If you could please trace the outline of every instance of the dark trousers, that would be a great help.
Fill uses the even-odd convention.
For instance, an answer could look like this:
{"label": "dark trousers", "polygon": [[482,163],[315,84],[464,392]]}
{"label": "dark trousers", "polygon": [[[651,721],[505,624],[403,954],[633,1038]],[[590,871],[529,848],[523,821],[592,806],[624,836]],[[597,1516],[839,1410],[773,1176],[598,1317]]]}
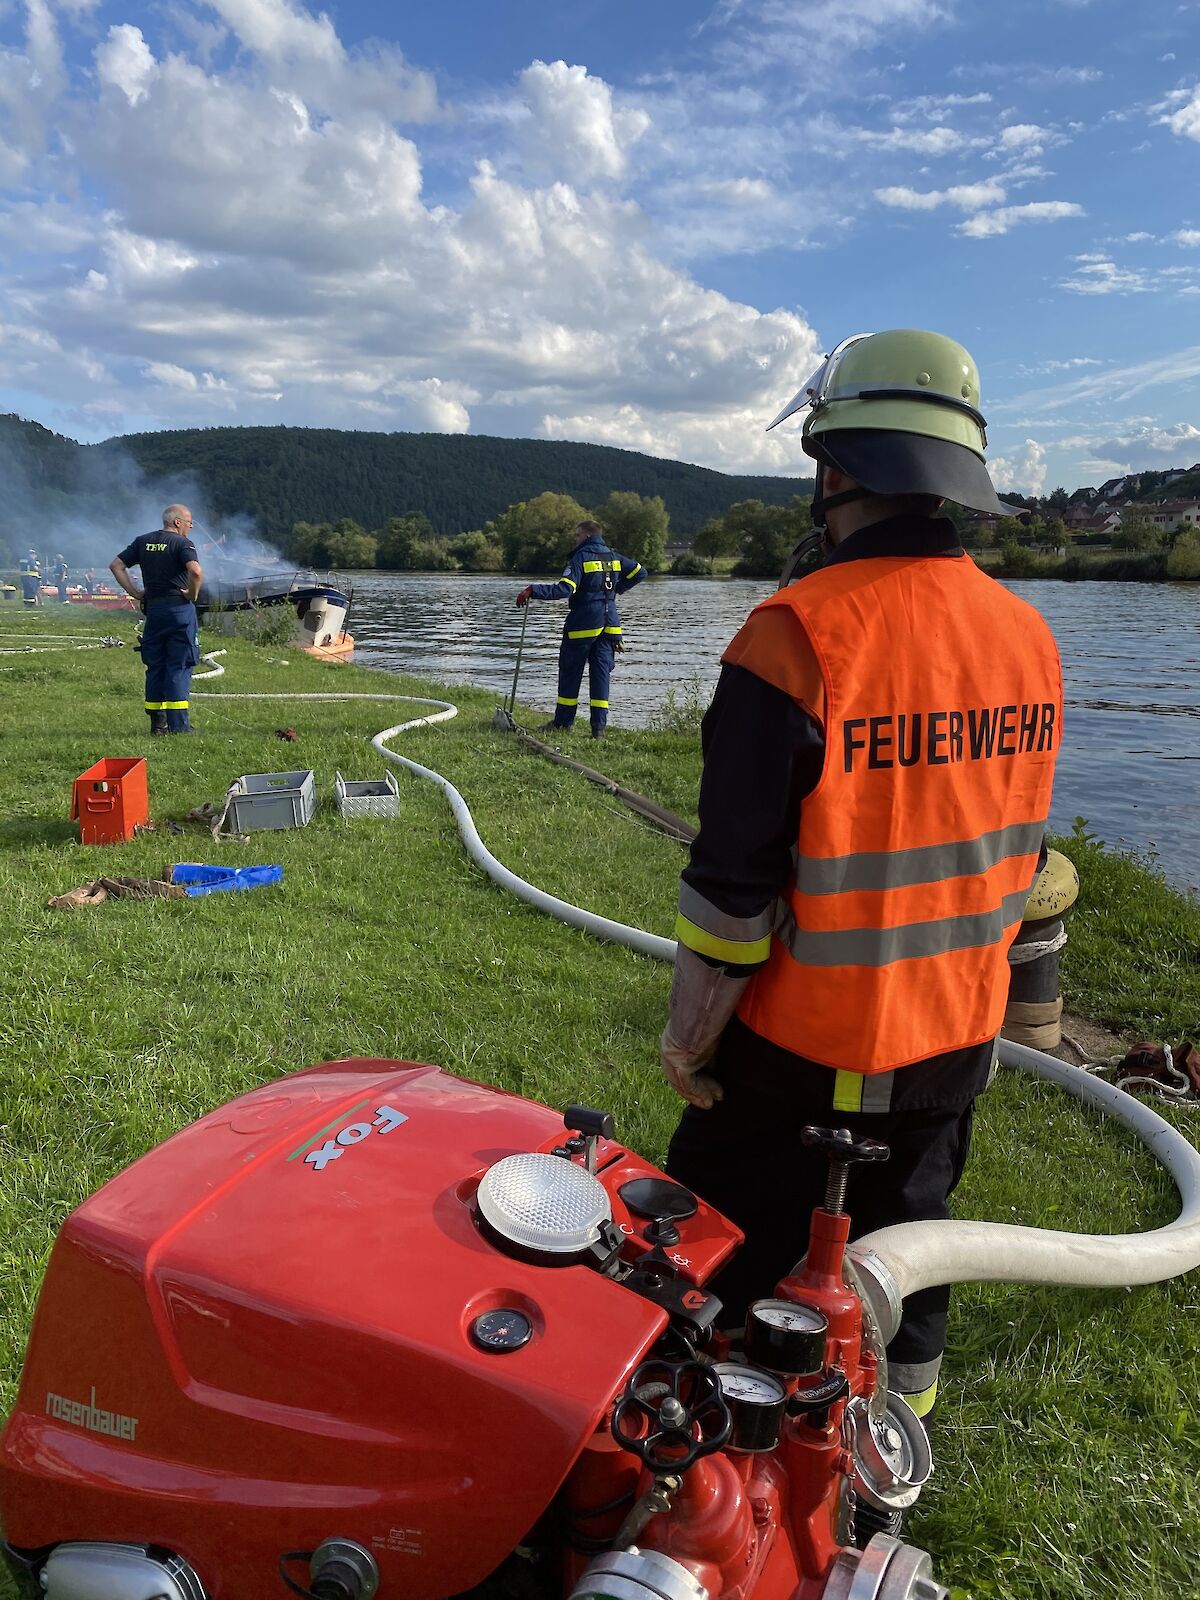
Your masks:
{"label": "dark trousers", "polygon": [[[852,1239],[889,1224],[949,1217],[949,1198],[961,1177],[970,1147],[973,1103],[950,1110],[911,1110],[878,1115],[831,1112],[827,1072],[821,1077],[800,1065],[790,1076],[738,1060],[736,1023],[723,1040],[714,1066],[726,1096],[709,1111],[686,1107],[670,1144],[666,1171],[736,1223],[747,1236],[740,1253],[709,1285],[722,1302],[721,1326],[737,1326],[751,1300],[769,1295],[806,1250],[812,1210],[823,1202],[828,1165],[825,1157],[802,1146],[798,1135],[805,1124],[848,1127],[856,1138],[872,1138],[890,1146],[887,1162],[852,1166],[847,1199]],[[939,1285],[905,1299],[902,1325],[888,1347],[889,1364],[896,1367],[891,1387],[905,1394],[918,1394],[934,1383],[945,1342],[950,1289]]]}
{"label": "dark trousers", "polygon": [[573,726],[584,669],[588,668],[590,725],[593,732],[603,732],[608,718],[610,681],[615,658],[614,639],[602,633],[593,639],[572,639],[564,635],[560,649],[558,668],[558,698],[554,720],[557,726],[565,728]]}
{"label": "dark trousers", "polygon": [[150,715],[165,711],[168,732],[186,732],[190,726],[188,713],[192,670],[199,659],[197,612],[192,602],[181,599],[177,601],[164,599],[151,601],[148,605],[140,649],[145,668],[145,708]]}
{"label": "dark trousers", "polygon": [[22,573],[20,579],[24,606],[33,607],[37,605],[40,580],[39,576]]}

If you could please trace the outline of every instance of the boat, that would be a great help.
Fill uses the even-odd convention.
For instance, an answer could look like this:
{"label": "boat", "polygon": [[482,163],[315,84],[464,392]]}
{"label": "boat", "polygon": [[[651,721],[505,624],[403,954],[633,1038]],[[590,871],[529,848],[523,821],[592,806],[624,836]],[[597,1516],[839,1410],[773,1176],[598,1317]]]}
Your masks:
{"label": "boat", "polygon": [[355,643],[345,627],[353,596],[353,588],[340,579],[272,565],[256,572],[209,549],[205,552],[206,574],[196,607],[206,625],[236,632],[243,616],[286,606],[294,610],[295,624],[289,643],[320,659],[344,660],[352,654]]}

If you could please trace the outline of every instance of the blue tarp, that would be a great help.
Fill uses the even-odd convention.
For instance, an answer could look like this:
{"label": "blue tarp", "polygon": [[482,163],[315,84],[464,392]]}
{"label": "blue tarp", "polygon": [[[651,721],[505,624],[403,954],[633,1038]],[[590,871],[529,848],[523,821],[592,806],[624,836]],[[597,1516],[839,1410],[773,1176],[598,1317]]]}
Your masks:
{"label": "blue tarp", "polygon": [[251,889],[281,881],[284,868],[280,865],[266,865],[239,867],[222,867],[193,863],[181,863],[172,868],[172,882],[185,888],[190,897],[216,892]]}

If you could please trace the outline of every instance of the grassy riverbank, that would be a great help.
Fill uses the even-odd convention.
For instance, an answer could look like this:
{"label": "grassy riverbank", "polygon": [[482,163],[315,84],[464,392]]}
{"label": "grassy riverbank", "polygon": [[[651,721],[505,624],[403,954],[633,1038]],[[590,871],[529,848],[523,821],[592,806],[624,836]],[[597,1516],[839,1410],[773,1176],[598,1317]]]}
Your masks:
{"label": "grassy riverbank", "polygon": [[[11,1403],[29,1319],[53,1235],[68,1209],[149,1146],[232,1095],[303,1065],[348,1054],[421,1058],[556,1104],[577,1100],[611,1108],[623,1137],[651,1157],[661,1156],[678,1108],[655,1071],[669,980],[667,968],[564,928],[500,892],[466,859],[441,792],[401,773],[402,821],[344,827],[331,808],[333,774],[376,776],[382,767],[366,738],[407,713],[382,705],[194,701],[201,738],[150,740],[144,730],[138,657],[130,648],[0,656],[0,1364],[0,1412]],[[1200,1591],[1200,1338],[1196,1281],[1093,1295],[1005,1286],[965,1287],[957,1294],[934,1481],[909,1529],[962,1594],[1030,1600],[1166,1600]],[[460,787],[490,848],[516,872],[592,909],[669,935],[681,852],[574,775],[524,753],[489,727],[495,694],[454,688],[458,719],[395,741]],[[1005,1074],[980,1104],[975,1156],[961,1195],[961,1214],[1093,1232],[1156,1226],[1174,1213],[1172,1187],[1132,1141],[1038,1084]],[[1083,838],[1066,842],[1085,882],[1064,969],[1068,1006],[1130,1032],[1175,1037],[1200,1024],[1200,907]],[[323,805],[306,831],[253,836],[248,847],[168,834],[165,821],[221,794],[239,772],[314,767]],[[185,860],[283,862],[280,888],[178,903],[121,901],[72,915],[46,910],[46,899],[100,872],[146,874]],[[100,756],[147,754],[156,834],[102,852],[80,848],[68,816],[71,779]],[[696,738],[617,728],[603,745],[575,745],[617,779],[692,817],[700,757]],[[226,675],[195,690],[438,693],[411,680],[318,662],[230,640]],[[33,631],[132,637],[131,619],[47,608],[31,616],[0,612],[0,648]],[[273,738],[277,725],[296,728],[295,745]]]}

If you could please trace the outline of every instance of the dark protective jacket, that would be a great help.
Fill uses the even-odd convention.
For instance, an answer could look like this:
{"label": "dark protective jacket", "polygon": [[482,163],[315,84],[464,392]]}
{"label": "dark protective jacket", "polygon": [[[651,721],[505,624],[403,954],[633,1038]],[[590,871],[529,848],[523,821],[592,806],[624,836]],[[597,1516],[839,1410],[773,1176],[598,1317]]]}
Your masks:
{"label": "dark protective jacket", "polygon": [[146,603],[162,599],[176,600],[185,595],[188,587],[187,563],[198,561],[196,548],[191,538],[162,530],[135,537],[117,558],[128,567],[140,566]]}
{"label": "dark protective jacket", "polygon": [[540,600],[568,599],[568,610],[564,625],[564,637],[576,640],[618,636],[622,633],[615,597],[643,580],[646,574],[640,563],[612,551],[601,538],[591,537],[579,545],[569,556],[560,581],[531,585],[531,597]]}
{"label": "dark protective jacket", "polygon": [[[892,870],[891,845],[903,852],[966,839],[955,823],[953,792],[962,781],[976,795],[978,783],[963,764],[945,762],[949,717],[936,721],[933,765],[917,774],[921,785],[947,771],[949,809],[923,819],[898,811],[893,839],[886,808],[871,811],[871,784],[881,793],[915,769],[887,768],[889,715],[947,711],[959,686],[953,649],[939,655],[932,630],[944,624],[957,636],[963,632],[946,601],[962,576],[975,644],[970,687],[997,691],[999,707],[1011,704],[1005,663],[1054,710],[1054,751],[1057,747],[1061,683],[1052,639],[1039,616],[970,564],[949,521],[899,517],[859,532],[842,543],[823,569],[773,598],[726,651],[720,683],[705,721],[699,834],[681,885],[678,938],[710,960],[763,975],[763,994],[753,980],[739,1009],[746,1039],[763,1058],[809,1066],[827,1083],[831,1110],[964,1105],[981,1089],[991,1058],[992,1013],[1004,1009],[999,980],[1009,926],[1020,922],[1017,910],[992,941],[987,1017],[936,1019],[912,984],[915,1024],[904,1013],[907,982],[923,962],[911,952],[872,967],[824,966],[842,947],[820,935],[907,926],[1005,908],[1011,885],[1006,876],[995,908],[974,904],[983,891],[972,870],[922,884],[858,885],[863,870]],[[868,739],[859,751],[857,713],[842,701],[843,689],[872,700],[872,677],[856,663],[895,648],[914,658],[912,687],[932,695],[928,705],[883,703],[899,686],[881,669],[879,702],[866,708]],[[860,790],[872,815],[865,847],[804,832],[805,811],[818,829],[827,777],[843,808]],[[1037,795],[1012,817],[990,761],[973,819],[995,810],[989,833],[1015,820],[1040,826],[1050,799],[1044,749],[1035,755]],[[837,883],[817,882],[815,895],[797,888],[796,850],[839,863]],[[840,606],[824,616],[836,626],[806,633],[799,618],[806,584],[814,602],[835,594]],[[1033,881],[1038,847],[1021,834],[1019,853],[1001,852],[1000,873]],[[886,1013],[907,1038],[930,1040],[920,1056],[876,1038],[871,1024]],[[908,587],[924,569],[933,610],[923,612]],[[995,763],[1016,768],[1017,723],[1012,759],[995,744]],[[871,1017],[845,1002],[860,986]],[[823,821],[836,833],[843,810],[830,811]],[[898,584],[895,609],[887,608],[888,579]],[[818,938],[795,937],[785,950],[780,935],[812,931]],[[842,713],[851,721],[848,772]],[[824,647],[842,659],[832,678]],[[782,674],[767,663],[791,659],[793,669]],[[905,761],[912,755],[912,726],[906,726]],[[831,1051],[830,1040],[845,1032],[847,1046]],[[902,878],[918,859],[901,854]]]}

